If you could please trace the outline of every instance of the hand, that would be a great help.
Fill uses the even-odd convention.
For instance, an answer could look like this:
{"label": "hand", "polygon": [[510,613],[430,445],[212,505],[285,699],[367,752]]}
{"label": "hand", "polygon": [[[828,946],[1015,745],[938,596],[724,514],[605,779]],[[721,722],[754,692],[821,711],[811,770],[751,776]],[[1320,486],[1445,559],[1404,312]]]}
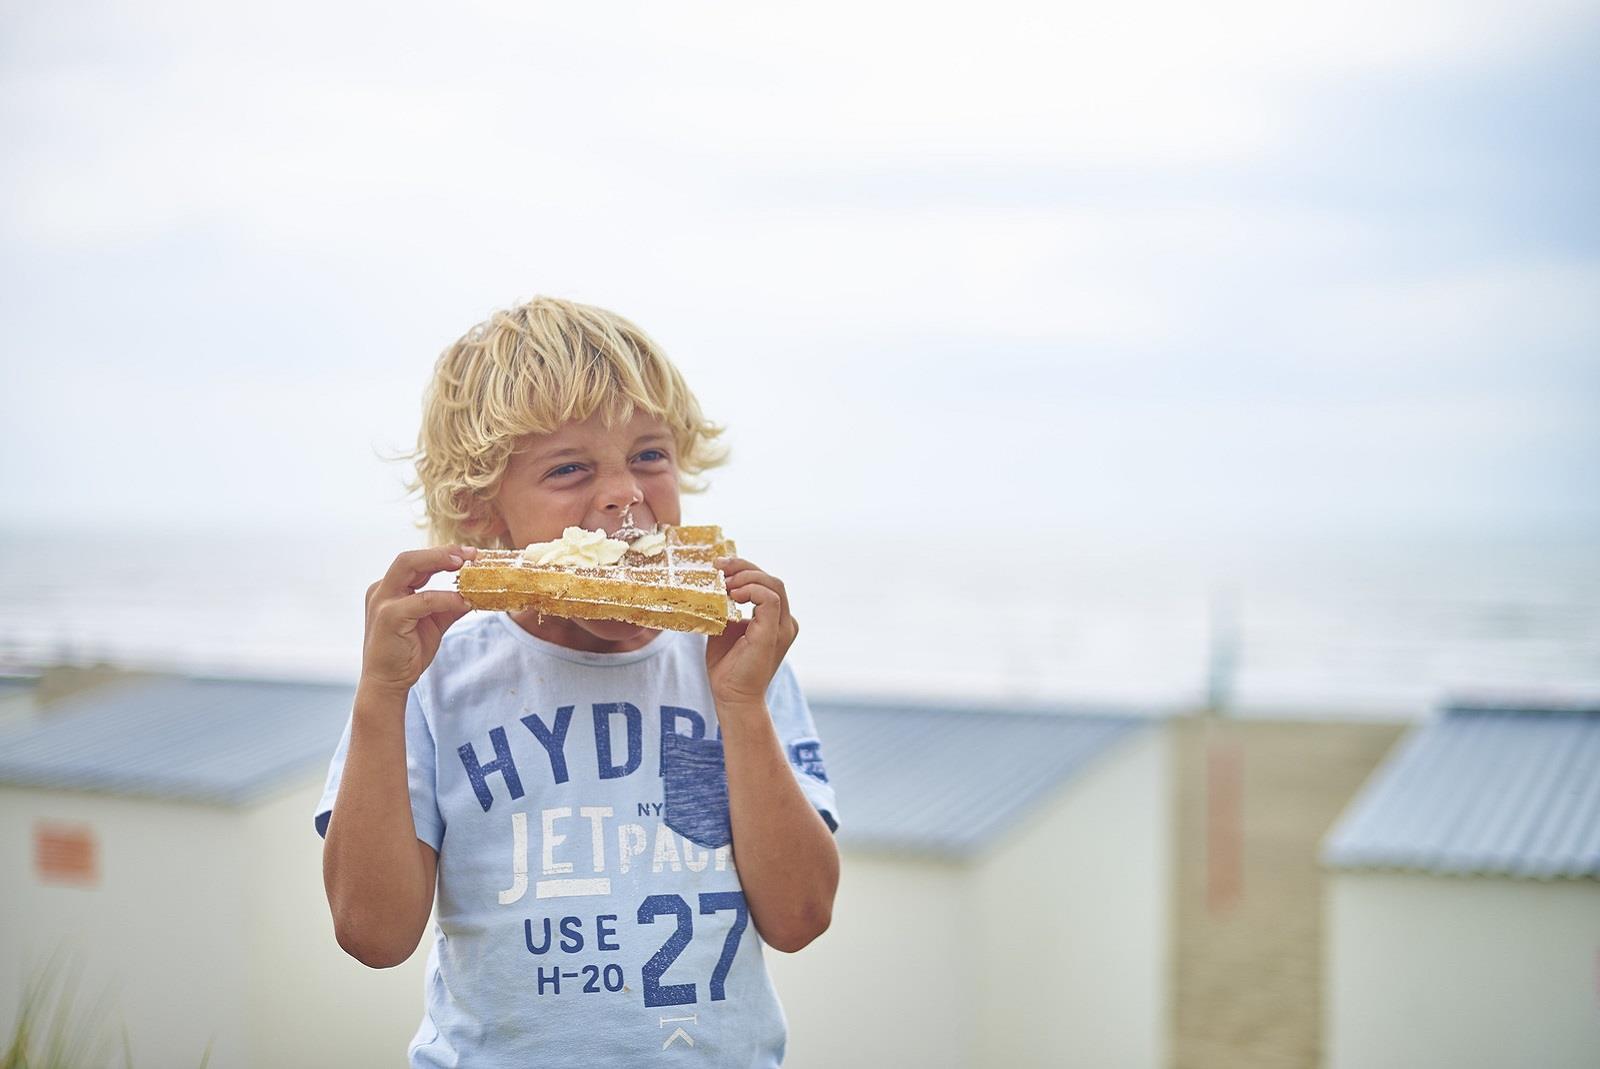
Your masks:
{"label": "hand", "polygon": [[365,633],[361,685],[405,694],[435,657],[444,632],[471,609],[469,603],[456,591],[436,590],[417,592],[436,572],[459,569],[464,560],[476,558],[476,548],[450,545],[400,553],[382,579],[368,588],[366,599]]}
{"label": "hand", "polygon": [[730,623],[722,634],[707,639],[706,664],[712,691],[718,706],[764,704],[766,690],[798,634],[798,624],[791,613],[784,584],[743,558],[727,558],[715,562],[724,574],[729,595],[736,602],[755,604],[752,619]]}

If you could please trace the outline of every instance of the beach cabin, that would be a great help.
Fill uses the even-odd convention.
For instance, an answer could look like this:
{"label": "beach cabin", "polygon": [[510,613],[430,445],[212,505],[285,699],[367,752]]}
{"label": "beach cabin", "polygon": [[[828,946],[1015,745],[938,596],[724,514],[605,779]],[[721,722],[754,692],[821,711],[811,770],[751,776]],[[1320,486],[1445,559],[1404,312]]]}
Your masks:
{"label": "beach cabin", "polygon": [[[50,1021],[64,986],[73,988],[76,1027],[98,1027],[120,1055],[124,1027],[133,1066],[209,1067],[397,1064],[419,1021],[427,944],[397,969],[369,970],[337,948],[320,880],[320,843],[309,822],[354,693],[350,686],[145,676],[28,703],[0,731],[0,1027],[8,1037],[24,986],[49,974],[61,981],[33,1019]],[[1169,801],[1165,734],[1157,721],[1126,716],[816,702],[824,765],[839,794],[844,872],[831,930],[798,955],[764,952],[792,1026],[787,1066],[1163,1066],[1167,1015]]]}
{"label": "beach cabin", "polygon": [[0,725],[0,977],[0,1028],[9,1040],[24,986],[52,976],[55,982],[32,1019],[46,1029],[68,988],[73,998],[72,1032],[86,1045],[98,1029],[122,1063],[123,1033],[135,1068],[199,1066],[209,1047],[211,1067],[367,1065],[400,1062],[420,1015],[423,952],[396,970],[372,971],[345,955],[335,942],[320,877],[320,843],[309,821],[354,694],[349,686],[157,677],[104,685],[35,708],[32,715]]}
{"label": "beach cabin", "polygon": [[1402,740],[1366,784],[1323,843],[1327,926],[1324,966],[1324,1038],[1327,1069],[1535,1066],[1545,1069],[1589,1069],[1600,1064],[1600,705],[1458,704]]}
{"label": "beach cabin", "polygon": [[1159,719],[1062,711],[1030,712],[812,701],[826,765],[839,797],[842,876],[830,930],[799,954],[766,956],[791,1027],[787,1065],[800,1069],[895,1066],[940,1067],[1032,1066],[1155,1069],[1167,1063],[1171,821],[1168,735]]}
{"label": "beach cabin", "polygon": [[38,679],[36,675],[0,675],[0,729],[27,720],[33,716],[35,710]]}

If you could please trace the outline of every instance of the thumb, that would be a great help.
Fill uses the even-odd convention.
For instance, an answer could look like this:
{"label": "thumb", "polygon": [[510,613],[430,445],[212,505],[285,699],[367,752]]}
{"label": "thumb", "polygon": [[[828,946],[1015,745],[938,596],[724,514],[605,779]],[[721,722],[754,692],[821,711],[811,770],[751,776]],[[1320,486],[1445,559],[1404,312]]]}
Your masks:
{"label": "thumb", "polygon": [[709,662],[719,659],[731,649],[743,635],[748,626],[748,621],[730,622],[721,634],[708,636],[707,645],[707,658]]}
{"label": "thumb", "polygon": [[446,610],[432,614],[438,623],[441,633],[460,620],[472,610],[472,606],[463,599],[460,608]]}
{"label": "thumb", "polygon": [[429,661],[436,652],[445,632],[471,610],[471,606],[467,605],[458,609],[454,608],[431,613],[415,623],[420,630]]}
{"label": "thumb", "polygon": [[472,606],[461,595],[448,591],[434,591],[425,593],[445,595],[432,601],[427,608],[443,605],[427,613],[422,618],[436,628],[440,636],[468,613],[472,611]]}

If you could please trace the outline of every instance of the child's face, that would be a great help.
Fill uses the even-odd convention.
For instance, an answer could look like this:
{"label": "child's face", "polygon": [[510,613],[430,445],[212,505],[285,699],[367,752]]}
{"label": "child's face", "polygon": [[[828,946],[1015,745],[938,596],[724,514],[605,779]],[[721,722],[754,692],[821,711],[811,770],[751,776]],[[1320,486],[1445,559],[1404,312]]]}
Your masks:
{"label": "child's face", "polygon": [[491,506],[512,547],[559,539],[566,526],[616,533],[630,507],[633,526],[647,530],[657,523],[680,523],[677,456],[672,434],[663,420],[637,411],[628,422],[608,429],[598,413],[583,421],[565,424],[549,435],[531,435],[519,442]]}
{"label": "child's face", "polygon": [[[512,547],[559,539],[567,526],[615,533],[623,524],[624,513],[630,510],[633,527],[649,530],[656,524],[681,523],[676,449],[670,429],[658,418],[637,411],[628,422],[608,429],[598,414],[580,422],[567,423],[549,435],[531,435],[519,442],[493,501],[490,533],[505,533]],[[527,629],[566,646],[601,651],[636,648],[656,633],[624,622],[554,619],[525,613],[512,615]]]}

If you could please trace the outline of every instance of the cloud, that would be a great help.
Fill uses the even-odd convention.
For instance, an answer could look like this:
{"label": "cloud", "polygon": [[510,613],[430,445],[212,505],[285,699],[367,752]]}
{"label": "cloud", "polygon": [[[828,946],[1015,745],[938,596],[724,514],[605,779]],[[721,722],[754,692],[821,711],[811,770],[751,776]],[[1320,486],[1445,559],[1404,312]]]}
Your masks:
{"label": "cloud", "polygon": [[265,19],[251,10],[193,4],[147,9],[114,5],[12,11],[7,129],[13,152],[8,228],[39,240],[148,235],[186,220],[229,221],[257,241],[386,242],[414,226],[427,237],[490,223],[518,199],[539,216],[575,203],[658,216],[675,205],[711,207],[721,187],[775,167],[805,173],[817,163],[992,159],[1018,163],[1173,167],[1252,159],[1294,133],[1293,101],[1311,85],[1402,69],[1413,79],[1518,54],[1579,21],[1583,6],[1409,3],[1322,7],[1257,3],[1203,7],[1144,2],[1098,9],[1009,3],[976,18],[970,8],[925,8],[913,19],[897,4],[834,4],[795,13],[706,5],[621,5],[604,15],[544,5],[479,5],[448,19],[397,11],[375,20],[356,6],[292,4]]}
{"label": "cloud", "polygon": [[[1591,95],[1594,17],[1579,3],[1286,5],[940,8],[829,4],[800,11],[726,5],[468,5],[449,14],[334,5],[15,8],[5,14],[0,130],[11,149],[0,165],[0,307],[9,353],[5,480],[39,514],[186,513],[199,500],[228,515],[392,515],[397,472],[371,460],[371,446],[404,447],[414,434],[421,387],[439,349],[495,307],[544,291],[617,307],[666,343],[740,450],[706,506],[757,524],[776,514],[893,523],[898,501],[971,516],[1008,514],[1020,501],[1053,523],[1221,525],[1512,516],[1578,518],[1600,441],[1584,408],[1595,395],[1596,281]],[[812,488],[776,509],[780,487]]]}

